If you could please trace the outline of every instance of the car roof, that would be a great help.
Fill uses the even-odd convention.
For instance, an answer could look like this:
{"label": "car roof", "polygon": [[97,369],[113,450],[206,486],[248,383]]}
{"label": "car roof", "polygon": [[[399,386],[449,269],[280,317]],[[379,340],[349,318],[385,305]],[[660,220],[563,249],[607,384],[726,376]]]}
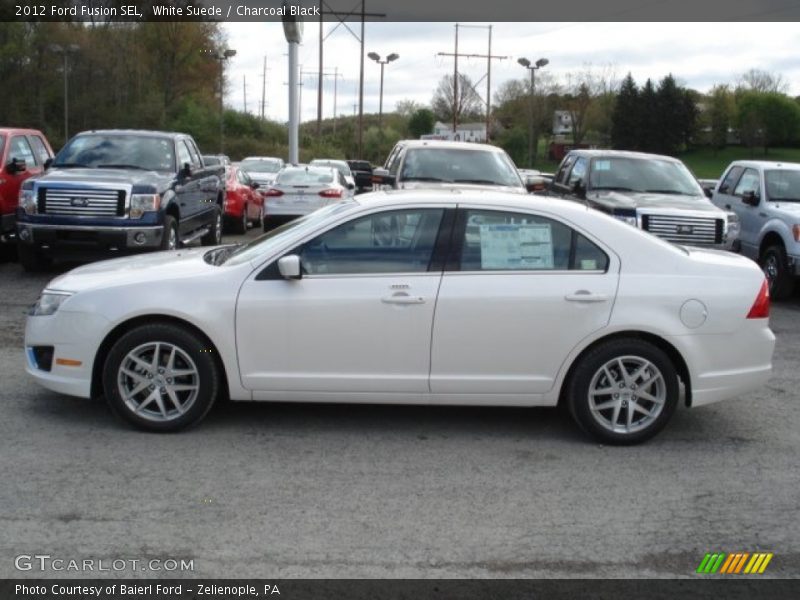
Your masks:
{"label": "car roof", "polygon": [[147,137],[180,138],[188,138],[192,137],[188,133],[165,131],[137,129],[93,129],[80,132],[75,136],[103,134],[125,135]]}
{"label": "car roof", "polygon": [[793,170],[800,170],[800,163],[796,163],[784,161],[773,161],[751,160],[738,160],[733,162],[731,166],[735,165],[744,167],[763,168]]}
{"label": "car roof", "polygon": [[334,164],[347,165],[347,161],[342,159],[335,159],[319,158],[317,159],[313,159],[310,164],[314,165],[315,163],[318,164],[326,163],[329,164]]}
{"label": "car roof", "polygon": [[0,134],[37,134],[42,135],[42,132],[39,130],[28,128],[2,127],[0,127]]}
{"label": "car roof", "polygon": [[242,162],[247,161],[263,161],[280,162],[284,160],[278,157],[260,156],[250,156],[243,159],[242,158]]}
{"label": "car roof", "polygon": [[446,148],[457,149],[478,150],[496,152],[505,152],[502,148],[488,144],[440,140],[403,140],[396,143],[408,148]]}
{"label": "car roof", "polygon": [[601,149],[575,149],[568,152],[569,155],[573,155],[590,157],[615,157],[637,159],[642,160],[653,159],[664,160],[677,163],[681,162],[680,160],[670,156],[642,152],[621,150]]}

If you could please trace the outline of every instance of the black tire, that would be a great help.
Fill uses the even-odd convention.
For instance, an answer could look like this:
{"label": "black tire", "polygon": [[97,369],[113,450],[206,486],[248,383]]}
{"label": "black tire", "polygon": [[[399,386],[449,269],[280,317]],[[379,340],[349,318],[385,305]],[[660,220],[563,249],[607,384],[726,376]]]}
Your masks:
{"label": "black tire", "polygon": [[18,257],[17,248],[17,243],[6,243],[0,242],[0,262],[7,262],[16,261]]}
{"label": "black tire", "polygon": [[[169,432],[181,430],[196,424],[209,412],[218,396],[220,385],[220,376],[216,362],[210,348],[199,336],[181,326],[164,323],[138,326],[124,335],[114,344],[107,356],[103,370],[103,386],[105,397],[112,411],[123,420],[140,429],[157,432]],[[129,360],[130,353],[146,352],[148,347],[158,343],[161,372],[153,372]],[[121,372],[124,365],[127,373],[131,373],[134,364],[137,374],[153,382],[126,401],[120,388],[138,385],[137,380]],[[169,379],[168,362],[171,346],[178,349],[173,367],[195,372],[193,376],[175,375]],[[163,392],[174,383],[179,387],[197,386],[196,391],[179,390],[172,393],[179,403],[173,403],[169,392]],[[180,412],[177,405],[184,401],[185,412]],[[139,413],[135,411],[134,404],[142,407]],[[182,356],[188,357],[191,362],[184,360]],[[154,347],[151,356],[156,353]]]}
{"label": "black tire", "polygon": [[32,245],[20,242],[18,245],[17,250],[19,261],[24,270],[30,272],[39,272],[47,269],[52,266],[52,258],[44,254],[42,250]]}
{"label": "black tire", "polygon": [[201,246],[216,246],[221,244],[222,242],[223,217],[220,209],[217,206],[214,210],[214,215],[212,219],[208,233],[201,237]]}
{"label": "black tire", "polygon": [[[679,396],[679,386],[677,372],[669,357],[654,345],[639,338],[611,340],[600,344],[581,357],[573,372],[567,385],[565,400],[575,421],[586,432],[602,442],[617,445],[627,445],[641,443],[655,436],[667,423],[676,409]],[[624,428],[626,423],[620,423],[620,417],[626,419],[628,411],[636,418],[631,420],[630,431],[614,431],[612,423]],[[603,367],[618,359],[622,360],[627,374],[622,375],[620,367],[610,367],[611,382]],[[594,394],[595,402],[590,397],[590,389],[595,385],[601,385],[600,391],[607,389],[614,391],[608,394]],[[632,385],[628,385],[631,376],[636,374],[637,365],[646,368]],[[660,405],[643,398],[637,394],[660,398]],[[635,412],[637,408],[652,413],[644,417],[641,412]],[[606,406],[619,403],[620,408]],[[653,377],[649,385],[647,379]],[[625,388],[620,387],[624,380]],[[655,377],[657,371],[661,377]]]}
{"label": "black tire", "polygon": [[161,250],[177,250],[180,246],[178,224],[175,218],[170,215],[165,215],[164,220],[162,237],[160,247]]}
{"label": "black tire", "polygon": [[234,233],[239,234],[246,234],[249,220],[247,214],[248,206],[245,204],[242,210],[242,214],[241,218],[237,220],[234,224]]}
{"label": "black tire", "polygon": [[767,279],[771,298],[776,301],[785,300],[791,297],[794,290],[794,279],[788,264],[786,253],[784,248],[781,244],[776,244],[765,249],[760,256],[759,263]]}
{"label": "black tire", "polygon": [[258,229],[263,230],[264,226],[265,218],[264,211],[264,207],[262,204],[259,208],[259,215],[258,219],[254,222],[253,226]]}

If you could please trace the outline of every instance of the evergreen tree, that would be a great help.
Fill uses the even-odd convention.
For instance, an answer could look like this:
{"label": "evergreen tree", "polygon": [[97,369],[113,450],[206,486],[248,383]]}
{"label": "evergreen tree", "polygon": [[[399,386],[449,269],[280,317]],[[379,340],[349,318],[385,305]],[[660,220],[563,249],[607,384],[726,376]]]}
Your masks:
{"label": "evergreen tree", "polygon": [[655,142],[656,151],[663,154],[675,155],[679,152],[683,143],[687,120],[687,108],[685,104],[685,95],[676,83],[674,77],[670,74],[663,78],[659,84],[656,94],[656,104],[657,108],[655,126],[651,134]]}
{"label": "evergreen tree", "polygon": [[629,72],[621,84],[612,115],[611,132],[612,148],[624,150],[634,150],[639,149],[641,122],[639,91],[632,76]]}
{"label": "evergreen tree", "polygon": [[641,90],[639,97],[639,113],[641,116],[637,147],[641,150],[647,152],[659,152],[661,148],[661,144],[659,138],[660,122],[657,92],[652,81],[648,78]]}

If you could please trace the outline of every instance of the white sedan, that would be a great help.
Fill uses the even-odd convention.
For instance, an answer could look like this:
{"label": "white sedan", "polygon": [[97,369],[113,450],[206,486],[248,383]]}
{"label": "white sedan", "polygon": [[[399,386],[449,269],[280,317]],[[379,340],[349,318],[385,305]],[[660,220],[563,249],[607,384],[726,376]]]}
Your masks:
{"label": "white sedan", "polygon": [[465,192],[423,190],[369,194],[341,201],[274,230],[246,245],[176,251],[107,261],[80,267],[50,282],[28,317],[25,339],[28,373],[50,390],[83,397],[104,396],[117,414],[139,428],[160,431],[176,430],[200,422],[220,395],[234,400],[520,406],[553,406],[565,402],[581,428],[607,443],[634,443],[648,439],[665,426],[681,398],[694,407],[741,395],[762,386],[769,378],[775,339],[768,325],[769,299],[762,271],[750,260],[730,253],[678,247],[579,204],[543,197],[522,197],[497,191]]}

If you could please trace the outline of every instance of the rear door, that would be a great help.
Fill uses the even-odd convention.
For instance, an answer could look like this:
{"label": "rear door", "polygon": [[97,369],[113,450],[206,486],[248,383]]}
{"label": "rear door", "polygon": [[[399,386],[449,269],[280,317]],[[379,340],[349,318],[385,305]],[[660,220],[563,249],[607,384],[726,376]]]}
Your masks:
{"label": "rear door", "polygon": [[531,395],[547,393],[552,388],[559,370],[569,352],[587,336],[607,325],[616,294],[620,262],[612,252],[584,234],[553,218],[533,213],[505,211],[487,207],[461,208],[453,235],[454,248],[444,273],[437,302],[431,353],[431,391],[436,394],[452,394],[452,403],[470,403],[470,394],[508,394],[510,404],[522,401],[510,395],[524,395],[529,402]]}

